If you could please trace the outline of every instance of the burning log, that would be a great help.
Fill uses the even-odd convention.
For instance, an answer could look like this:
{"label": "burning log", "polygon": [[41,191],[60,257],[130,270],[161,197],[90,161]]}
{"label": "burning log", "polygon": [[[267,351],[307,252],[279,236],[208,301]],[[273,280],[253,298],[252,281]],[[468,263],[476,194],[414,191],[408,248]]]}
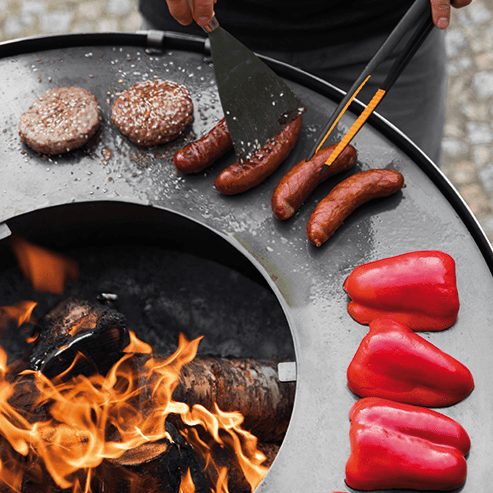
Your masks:
{"label": "burning log", "polygon": [[[183,472],[188,470],[196,493],[211,493],[211,487],[206,477],[195,453],[176,430],[172,435],[177,439],[171,442],[166,439],[146,444],[128,451],[121,458],[105,460],[88,475],[86,471],[82,470],[73,474],[73,482],[79,485],[80,491],[89,491],[93,493],[140,493],[144,491],[148,493],[179,493]],[[17,485],[15,481],[0,486],[0,490],[5,493],[40,493],[73,493],[72,489],[61,488],[53,479],[46,469],[44,463],[38,457],[27,459],[19,458],[17,467],[22,470],[22,480]],[[1,453],[10,446],[2,443],[0,447],[0,457],[7,459],[12,463],[12,450],[7,454]]]}
{"label": "burning log", "polygon": [[[183,366],[177,386],[172,398],[191,407],[196,403],[212,411],[215,405],[223,411],[237,411],[244,416],[243,427],[264,442],[274,442],[282,440],[287,429],[294,400],[295,386],[294,382],[280,382],[277,377],[277,364],[272,361],[261,361],[251,358],[223,358],[210,356],[196,358]],[[125,324],[125,316],[115,310],[96,301],[89,301],[73,297],[62,302],[47,314],[41,323],[39,338],[30,356],[31,369],[42,371],[49,379],[59,375],[71,366],[70,376],[98,371],[104,375],[121,356],[123,347],[130,340]],[[136,353],[132,358],[136,374],[141,374],[143,366],[151,356]],[[157,364],[162,364],[170,355],[152,354]],[[77,352],[83,353],[84,358],[76,358]]]}
{"label": "burning log", "polygon": [[[201,405],[210,412],[217,408],[225,412],[236,412],[242,416],[242,428],[253,434],[262,442],[280,442],[284,438],[290,419],[295,393],[295,382],[280,382],[277,377],[277,366],[275,362],[257,360],[253,358],[226,358],[197,356],[181,368],[177,383],[172,395],[173,400],[185,404],[191,408],[195,405]],[[127,362],[135,375],[144,375],[146,365],[151,358],[156,366],[163,365],[170,355],[134,353]],[[139,380],[140,394],[139,398],[142,403],[150,400],[159,376],[148,378],[147,376]],[[179,420],[172,421],[177,427],[182,428]]]}
{"label": "burning log", "polygon": [[[235,453],[234,435],[220,432],[221,442],[217,442],[209,437],[209,431],[199,427],[195,429],[180,421],[180,432],[168,418],[164,426],[169,437],[152,442],[145,442],[134,448],[129,448],[120,456],[103,460],[88,474],[87,468],[73,471],[70,476],[76,479],[82,491],[86,482],[90,480],[90,492],[95,493],[138,493],[145,491],[152,493],[177,493],[190,490],[182,488],[185,474],[190,479],[195,493],[211,493],[219,482],[226,482],[231,493],[251,493],[252,489],[245,477],[239,458]],[[40,436],[33,446],[33,452],[39,447],[68,454],[74,458],[87,455],[86,445],[92,441],[90,434],[81,433],[77,426],[73,427],[54,422],[47,404],[37,407],[39,390],[26,375],[16,386],[17,390],[11,400],[13,408],[18,409],[21,404],[25,407],[23,414],[36,424]],[[36,455],[25,458],[18,456],[17,461],[24,476],[21,489],[4,490],[28,493],[38,492],[41,484],[47,493],[67,493],[68,489],[59,487],[60,481],[54,481],[52,467],[57,464],[46,465],[46,459]],[[265,471],[274,460],[279,448],[277,444],[258,444],[258,453],[240,436],[238,441],[243,441],[244,455],[265,454],[265,460],[260,460]],[[114,428],[105,434],[109,442],[120,443],[119,434]],[[139,416],[140,421],[145,421],[147,415]],[[10,457],[5,462],[16,462]],[[131,422],[127,428],[133,428]]]}
{"label": "burning log", "polygon": [[197,357],[192,361],[184,366],[180,375],[179,383],[173,394],[173,399],[190,405],[199,404],[211,411],[216,404],[223,411],[238,411],[244,418],[242,427],[256,436],[263,442],[274,442],[282,440],[288,427],[294,400],[295,386],[294,382],[280,382],[277,377],[277,366],[275,362],[261,361],[251,358],[231,358]]}
{"label": "burning log", "polygon": [[4,415],[10,417],[6,425],[16,431],[12,436],[2,433],[18,457],[10,463],[28,462],[31,466],[19,491],[30,493],[43,483],[43,474],[50,476],[49,491],[136,493],[142,491],[161,493],[228,491],[235,493],[251,493],[262,479],[276,454],[289,422],[294,396],[294,384],[278,382],[276,363],[247,358],[195,357],[201,337],[190,342],[181,335],[177,351],[170,355],[158,354],[126,328],[125,317],[113,308],[99,302],[70,298],[60,304],[44,318],[30,358],[31,370],[18,371],[23,365],[11,364],[3,375],[4,383],[10,386],[0,399]]}
{"label": "burning log", "polygon": [[[122,457],[103,462],[98,469],[97,478],[104,478],[98,489],[93,486],[93,491],[103,491],[107,493],[120,493],[128,491],[133,493],[132,484],[138,482],[138,488],[135,493],[143,491],[151,493],[179,493],[183,474],[189,474],[190,480],[193,484],[193,493],[211,493],[218,480],[217,469],[228,468],[228,491],[236,493],[251,493],[251,488],[246,481],[235,457],[221,447],[215,446],[212,454],[214,461],[214,468],[206,464],[171,423],[167,423],[166,427],[173,439],[171,443],[167,440],[145,444],[135,449],[127,451]],[[264,444],[260,443],[257,448],[267,457],[262,465],[269,468],[279,451],[279,444]],[[144,476],[144,481],[137,482],[135,478]]]}
{"label": "burning log", "polygon": [[120,457],[103,462],[98,469],[99,486],[97,490],[107,493],[121,493],[125,491],[132,493],[139,493],[143,491],[150,493],[179,493],[184,471],[188,471],[196,493],[211,493],[211,488],[207,479],[203,472],[205,464],[199,464],[199,459],[193,449],[173,425],[167,421],[166,428],[172,441],[165,439],[144,444],[134,449],[130,449]]}
{"label": "burning log", "polygon": [[74,362],[78,353],[85,356],[77,359],[76,368],[71,368],[71,374],[89,374],[97,372],[105,374],[109,369],[121,356],[122,349],[128,344],[129,340],[125,316],[110,307],[103,305],[99,302],[80,299],[76,297],[71,297],[58,305],[45,316],[40,325],[39,337],[31,353],[30,360],[30,365],[33,370],[40,371],[50,378],[58,376],[67,370]]}

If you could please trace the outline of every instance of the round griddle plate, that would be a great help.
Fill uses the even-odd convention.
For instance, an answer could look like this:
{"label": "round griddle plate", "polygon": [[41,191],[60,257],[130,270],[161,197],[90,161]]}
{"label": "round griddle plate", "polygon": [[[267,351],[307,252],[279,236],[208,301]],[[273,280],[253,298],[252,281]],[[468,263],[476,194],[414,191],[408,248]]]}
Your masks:
{"label": "round griddle plate", "polygon": [[[491,460],[493,394],[489,380],[493,370],[493,340],[491,302],[493,296],[492,251],[476,220],[444,176],[407,138],[375,114],[353,141],[359,155],[356,169],[395,168],[405,176],[406,186],[399,194],[369,203],[355,212],[323,247],[317,249],[306,240],[305,227],[314,205],[347,173],[327,180],[292,219],[282,223],[275,219],[270,209],[271,194],[280,177],[293,165],[305,157],[341,94],[336,88],[288,66],[265,59],[283,76],[307,107],[299,140],[286,162],[264,184],[237,197],[221,196],[212,186],[217,173],[235,160],[231,153],[211,169],[196,176],[179,175],[172,162],[174,152],[212,127],[222,115],[213,72],[204,41],[152,33],[149,37],[144,34],[80,35],[14,42],[0,45],[0,79],[2,171],[0,193],[0,220],[8,224],[14,218],[35,210],[73,203],[123,202],[173,212],[209,229],[243,253],[262,273],[279,299],[292,332],[297,362],[297,394],[290,427],[276,461],[256,492],[280,491],[321,493],[344,489],[344,467],[349,454],[348,411],[357,398],[347,388],[345,371],[367,329],[353,321],[346,312],[348,300],[342,288],[345,277],[361,263],[414,250],[441,249],[456,258],[461,309],[456,325],[440,333],[424,333],[424,337],[471,368],[477,387],[465,401],[441,411],[459,421],[471,436],[472,448],[468,458],[468,479],[461,492],[486,491],[491,483]],[[48,88],[75,84],[93,91],[103,111],[102,129],[87,147],[69,154],[50,158],[39,156],[20,143],[16,128],[22,112]],[[134,83],[156,77],[166,78],[187,85],[195,102],[195,121],[180,139],[168,145],[150,149],[139,148],[123,138],[110,122],[110,107],[116,96]],[[163,41],[164,50],[148,51],[148,43],[155,47]],[[342,123],[347,129],[355,118],[348,114]]]}

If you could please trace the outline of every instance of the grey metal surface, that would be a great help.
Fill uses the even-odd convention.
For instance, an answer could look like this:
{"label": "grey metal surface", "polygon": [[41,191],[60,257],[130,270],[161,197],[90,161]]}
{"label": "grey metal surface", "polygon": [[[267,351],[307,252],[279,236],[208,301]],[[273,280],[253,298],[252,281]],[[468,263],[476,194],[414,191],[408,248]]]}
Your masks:
{"label": "grey metal surface", "polygon": [[[468,479],[461,492],[486,491],[493,479],[491,461],[493,393],[489,382],[493,367],[490,355],[493,342],[491,303],[493,284],[489,248],[470,213],[440,172],[410,143],[386,124],[366,124],[353,141],[359,153],[357,170],[392,167],[405,176],[406,188],[394,196],[370,203],[354,213],[325,245],[318,249],[306,241],[305,226],[314,205],[346,174],[327,180],[291,220],[279,223],[270,211],[270,198],[277,181],[290,167],[304,157],[336,103],[318,90],[322,83],[304,84],[288,81],[307,108],[299,140],[287,161],[264,184],[237,197],[222,196],[211,185],[219,172],[235,159],[232,153],[207,172],[194,176],[178,175],[172,163],[173,153],[196,135],[200,136],[221,116],[212,69],[202,54],[177,49],[160,55],[147,55],[142,47],[107,45],[56,49],[0,59],[1,149],[0,221],[6,221],[38,209],[71,203],[122,202],[162,209],[187,218],[213,232],[244,254],[259,270],[277,296],[290,327],[296,352],[297,392],[291,423],[280,453],[261,485],[257,489],[257,493],[292,492],[326,493],[333,490],[349,490],[344,482],[344,467],[349,454],[348,411],[357,398],[347,389],[345,371],[367,329],[353,321],[346,312],[347,300],[341,285],[355,265],[417,249],[442,249],[456,258],[461,307],[457,324],[445,331],[423,336],[467,365],[475,376],[476,388],[465,401],[441,411],[459,421],[471,436],[472,448],[468,458]],[[20,114],[48,88],[72,84],[92,90],[103,108],[103,130],[87,148],[62,157],[42,158],[20,144],[16,129]],[[135,82],[158,76],[186,84],[196,105],[193,129],[172,145],[148,150],[137,148],[122,137],[109,121],[110,104],[118,93]],[[347,127],[353,122],[349,114],[343,120]]]}

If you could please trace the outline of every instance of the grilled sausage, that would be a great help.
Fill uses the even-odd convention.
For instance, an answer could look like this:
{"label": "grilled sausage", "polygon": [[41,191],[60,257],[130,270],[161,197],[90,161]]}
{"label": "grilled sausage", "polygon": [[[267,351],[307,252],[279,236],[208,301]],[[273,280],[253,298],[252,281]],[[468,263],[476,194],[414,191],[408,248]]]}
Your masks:
{"label": "grilled sausage", "polygon": [[174,155],[174,163],[178,170],[186,174],[193,173],[197,173],[205,169],[211,165],[228,151],[234,147],[226,124],[225,117],[204,136],[198,140],[189,144]]}
{"label": "grilled sausage", "polygon": [[274,172],[287,157],[297,140],[301,127],[302,118],[299,116],[282,130],[277,137],[271,140],[249,159],[242,163],[236,162],[221,172],[216,179],[214,185],[219,192],[228,195],[238,194],[258,185]]}
{"label": "grilled sausage", "polygon": [[405,186],[402,174],[395,170],[379,169],[374,169],[357,173],[344,180],[333,188],[325,198],[321,200],[312,213],[307,225],[307,234],[309,241],[319,247],[331,236],[349,214],[361,205],[372,199],[391,195]]}
{"label": "grilled sausage", "polygon": [[285,220],[291,217],[318,185],[329,177],[346,170],[350,168],[356,163],[357,155],[355,148],[349,144],[344,150],[324,173],[320,174],[321,169],[338,144],[333,145],[320,149],[310,161],[302,160],[290,170],[282,177],[273,193],[271,203],[272,210],[275,216],[281,220]]}

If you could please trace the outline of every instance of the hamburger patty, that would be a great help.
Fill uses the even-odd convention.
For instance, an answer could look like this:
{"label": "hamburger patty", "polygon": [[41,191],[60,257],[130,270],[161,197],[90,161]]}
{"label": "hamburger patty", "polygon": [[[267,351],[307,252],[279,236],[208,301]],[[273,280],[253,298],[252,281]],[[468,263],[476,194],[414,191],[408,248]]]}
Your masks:
{"label": "hamburger patty", "polygon": [[21,115],[19,126],[19,133],[22,141],[40,154],[62,154],[78,148],[85,144],[96,132],[100,126],[101,109],[94,95],[86,89],[75,87],[62,87],[49,90],[34,102],[28,110]]}
{"label": "hamburger patty", "polygon": [[144,146],[154,146],[168,142],[178,137],[193,119],[193,103],[188,90],[184,86],[171,81],[155,80],[157,81],[147,81],[135,84],[120,95],[113,104],[111,112],[113,122],[123,135],[135,143]]}

